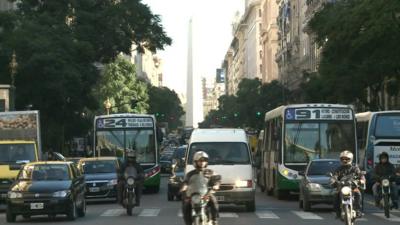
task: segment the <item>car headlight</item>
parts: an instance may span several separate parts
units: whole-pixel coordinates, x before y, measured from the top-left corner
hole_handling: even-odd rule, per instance
[[[18,192],[9,191],[8,194],[8,198],[12,199],[21,198],[22,198],[22,193]]]
[[[198,194],[194,194],[196,195],[192,195],[191,199],[192,203],[196,204],[200,204],[201,202],[201,196]]]
[[[389,180],[388,179],[384,179],[382,180],[382,184],[384,187],[388,187],[390,184]]]
[[[341,190],[342,195],[343,195],[347,196],[351,194],[352,191],[350,187],[345,186],[345,188],[344,186]]]
[[[308,189],[312,191],[320,191],[321,189],[321,185],[317,183],[308,183],[307,186]]]
[[[134,178],[130,177],[127,179],[127,184],[131,186],[134,185],[135,182]]]
[[[118,181],[117,179],[113,179],[108,182],[108,186],[113,186],[117,185]]]
[[[64,190],[62,191],[58,191],[53,193],[53,197],[57,197],[62,198],[67,197],[70,193],[70,191],[68,190]]]

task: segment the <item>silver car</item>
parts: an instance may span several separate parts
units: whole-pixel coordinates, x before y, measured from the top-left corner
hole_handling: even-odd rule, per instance
[[[302,177],[300,182],[300,186],[299,207],[306,211],[310,211],[313,204],[333,204],[335,190],[330,186],[328,173],[332,172],[340,166],[340,161],[335,159],[316,159],[310,161],[306,168],[306,170],[299,173]]]

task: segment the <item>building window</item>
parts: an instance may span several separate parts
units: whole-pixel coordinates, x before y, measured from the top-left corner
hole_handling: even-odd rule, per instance
[[[259,11],[259,17],[262,17],[262,12],[260,8]]]
[[[260,64],[259,67],[260,69],[260,73],[262,73],[263,69],[262,64]]]

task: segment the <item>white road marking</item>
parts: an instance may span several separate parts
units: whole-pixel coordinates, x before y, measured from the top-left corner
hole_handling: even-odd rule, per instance
[[[141,213],[140,212],[139,216],[146,217],[153,217],[158,216],[159,212],[160,214],[160,209],[158,208],[155,208],[151,209],[143,209]]]
[[[102,212],[101,216],[106,217],[108,217],[119,216],[125,212],[127,211],[124,209],[108,209],[110,210],[106,210],[103,214]]]
[[[291,211],[298,216],[303,219],[310,220],[322,220],[323,218],[313,213],[300,211]]]
[[[260,219],[279,219],[279,218],[276,214],[271,211],[261,210],[263,211],[257,211],[256,214]]]
[[[398,217],[392,214],[390,214],[390,218],[386,218],[384,214],[385,213],[375,213],[371,214],[373,215],[386,220],[389,221],[396,222],[400,222],[400,217]]]
[[[177,215],[179,217],[183,217],[183,214],[181,209],[179,209]]]
[[[222,218],[237,218],[239,217],[238,214],[234,213],[227,213],[223,212],[225,213],[219,213],[219,217]]]

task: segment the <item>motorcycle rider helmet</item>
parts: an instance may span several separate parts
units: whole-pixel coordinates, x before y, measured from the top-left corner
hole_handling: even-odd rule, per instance
[[[379,161],[382,162],[382,159],[385,158],[386,158],[386,163],[389,159],[389,154],[386,152],[382,152],[379,156]]]
[[[343,165],[351,165],[353,160],[353,153],[347,150],[345,150],[340,153],[340,160]]]
[[[207,167],[208,163],[208,161],[209,157],[207,153],[203,151],[199,151],[195,153],[193,157],[194,167],[200,170],[201,170]]]

